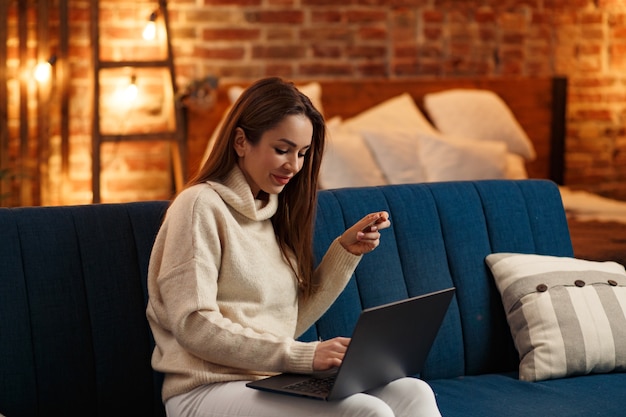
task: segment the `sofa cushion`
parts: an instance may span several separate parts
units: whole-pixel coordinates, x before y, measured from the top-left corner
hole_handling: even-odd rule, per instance
[[[349,187],[359,184],[365,186],[375,186],[384,185],[388,182],[371,152],[365,144],[361,134],[342,127],[340,119],[334,118],[327,122],[327,136],[326,147],[320,169],[319,180],[320,188],[331,189]]]
[[[514,340],[520,357],[519,376],[521,380],[534,381],[584,374],[626,370],[626,273],[623,266],[614,262],[595,262],[566,257],[544,256],[528,254],[498,253],[485,257],[492,272],[499,290]]]
[[[531,383],[519,380],[516,373],[508,374],[491,374],[476,376],[469,376],[444,380],[434,380],[428,381],[435,393],[442,416],[447,417],[504,417],[555,416],[571,417],[608,416],[623,416],[626,402],[626,374],[598,374]]]

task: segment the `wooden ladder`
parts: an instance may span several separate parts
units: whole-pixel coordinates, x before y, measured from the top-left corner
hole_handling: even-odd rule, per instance
[[[171,130],[158,132],[123,134],[103,134],[101,127],[101,105],[100,101],[101,91],[101,80],[100,75],[103,70],[119,68],[143,69],[166,69],[169,73],[172,91],[172,97],[176,97],[175,73],[166,0],[158,0],[158,12],[154,12],[150,18],[153,22],[159,15],[163,20],[166,39],[166,58],[158,60],[102,60],[100,49],[100,9],[98,0],[91,0],[91,38],[93,58],[94,78],[92,137],[92,179],[93,203],[101,203],[101,145],[106,142],[133,141],[168,141],[171,145],[171,153],[174,176],[174,184],[176,191],[180,191],[184,185],[187,161],[185,122],[182,107],[173,102],[175,128]]]

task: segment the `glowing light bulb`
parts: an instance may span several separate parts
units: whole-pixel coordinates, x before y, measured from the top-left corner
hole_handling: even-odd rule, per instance
[[[52,64],[48,61],[37,64],[34,70],[34,78],[39,82],[46,82],[50,79],[52,71]]]
[[[131,102],[135,100],[138,94],[138,88],[136,84],[136,76],[133,75],[131,78],[131,82],[126,88],[123,95],[125,100],[128,102]]]
[[[146,25],[143,31],[143,38],[146,40],[154,40],[156,36],[156,19],[157,15],[154,11],[150,16],[149,20]]]

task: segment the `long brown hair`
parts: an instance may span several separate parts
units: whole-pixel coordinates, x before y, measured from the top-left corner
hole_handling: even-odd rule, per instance
[[[313,230],[317,200],[318,175],[325,144],[325,125],[323,117],[307,97],[298,90],[293,83],[274,77],[259,80],[247,88],[235,103],[226,118],[208,158],[195,177],[190,180],[189,186],[210,180],[221,181],[233,168],[238,162],[238,156],[235,151],[234,144],[237,126],[242,128],[246,134],[246,139],[254,145],[258,143],[265,132],[277,126],[288,115],[304,115],[311,121],[313,128],[311,147],[305,156],[303,166],[299,173],[289,182],[278,196],[278,210],[272,218],[272,222],[282,253],[296,274],[301,295],[307,297],[315,291],[316,284],[312,282],[314,262],[312,245],[313,239]],[[296,257],[296,266],[291,260],[290,253]]]

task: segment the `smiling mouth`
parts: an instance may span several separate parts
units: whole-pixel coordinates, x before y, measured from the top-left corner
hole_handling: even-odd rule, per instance
[[[272,175],[276,182],[282,185],[285,185],[290,181],[291,177],[284,176],[280,176],[275,174],[272,174]]]

